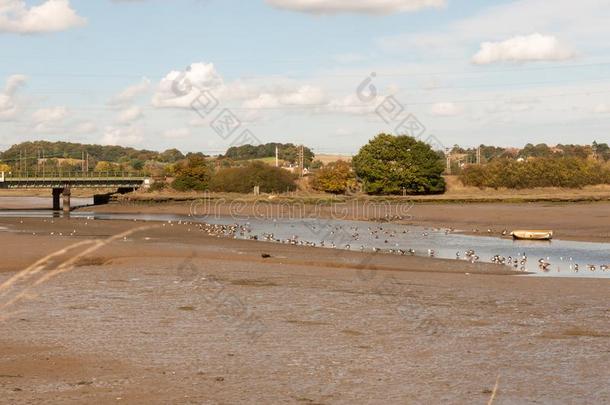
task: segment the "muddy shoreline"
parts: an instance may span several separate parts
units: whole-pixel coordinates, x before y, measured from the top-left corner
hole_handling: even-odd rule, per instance
[[[553,230],[557,239],[610,243],[610,202],[578,203],[464,203],[387,204],[352,202],[345,203],[312,205],[306,204],[279,204],[267,201],[251,202],[212,202],[208,203],[201,201],[174,203],[115,203],[104,206],[86,207],[79,210],[104,213],[170,214],[193,215],[202,218],[209,216],[233,216],[237,222],[245,221],[249,218],[329,218],[370,221],[393,221],[406,224],[439,228],[452,228],[471,235],[500,236],[504,230],[511,231],[515,229],[546,229]]]
[[[0,402],[15,403],[318,403],[487,403],[496,380],[500,381],[496,403],[600,403],[609,402],[610,323],[608,279],[575,279],[517,276],[497,265],[353,252],[220,238],[191,224],[147,223],[140,221],[32,218],[0,218],[2,255],[0,263],[0,285],[46,255],[68,248],[35,273],[0,291]],[[139,230],[77,258],[90,245],[135,229]],[[74,265],[59,273],[52,273],[65,262],[74,259]],[[37,279],[56,274],[36,286]]]

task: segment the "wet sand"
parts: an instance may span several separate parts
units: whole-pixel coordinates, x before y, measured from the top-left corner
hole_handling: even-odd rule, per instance
[[[0,311],[0,403],[438,403],[459,404],[486,403],[499,376],[496,404],[604,403],[610,401],[609,381],[610,343],[610,280],[536,278],[510,275],[495,265],[366,254],[245,241],[209,236],[192,225],[160,224],[155,228],[132,234],[79,259],[75,268],[29,290],[34,280],[17,283],[12,289],[0,291],[0,305],[24,290],[28,298]],[[0,233],[2,252],[0,283],[47,254],[80,241],[97,241],[146,224],[125,221],[57,220],[0,218],[0,226],[9,230]],[[58,258],[37,276],[48,274],[63,261],[83,251],[80,247]]]
[[[317,205],[277,204],[268,201],[235,203],[213,201],[209,203],[195,202],[173,203],[117,203],[104,206],[88,207],[82,210],[99,212],[136,213],[142,214],[155,213],[205,216],[210,215],[234,215],[237,221],[245,221],[248,217],[289,218],[315,217],[357,220],[384,220],[388,218],[409,224],[441,228],[452,228],[471,234],[499,236],[504,229],[511,231],[517,229],[546,229],[553,230],[557,239],[610,243],[610,202],[552,203],[421,203],[389,204],[354,201],[334,205],[324,204]]]

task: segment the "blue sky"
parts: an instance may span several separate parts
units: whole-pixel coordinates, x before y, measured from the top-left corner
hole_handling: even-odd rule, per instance
[[[304,143],[321,153],[353,153],[378,132],[397,132],[399,121],[414,116],[426,129],[416,134],[426,139],[432,135],[444,146],[487,144],[521,146],[527,142],[572,143],[608,142],[610,138],[610,59],[608,55],[610,3],[598,0],[567,1],[359,0],[227,0],[50,0],[42,1],[0,0],[0,149],[24,140],[45,139],[118,144],[155,149],[177,147],[186,151],[223,152],[245,128],[262,142],[274,141]],[[242,122],[235,134],[224,139],[209,124],[226,107]],[[218,109],[204,119],[198,116],[189,106],[204,90],[219,100]],[[377,97],[363,102],[355,90],[373,72]],[[388,104],[388,96],[403,114],[386,122],[375,110]],[[170,85],[177,80],[192,85],[188,94],[175,95]]]

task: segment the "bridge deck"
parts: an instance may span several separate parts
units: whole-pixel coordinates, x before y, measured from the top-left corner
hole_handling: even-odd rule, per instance
[[[19,177],[0,177],[0,188],[10,189],[27,188],[62,188],[66,187],[77,188],[124,187],[131,187],[138,188],[144,184],[146,178],[141,176],[112,176],[92,175],[90,176],[49,176]]]

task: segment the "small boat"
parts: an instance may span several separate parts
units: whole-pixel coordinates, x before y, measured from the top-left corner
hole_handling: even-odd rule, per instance
[[[553,239],[553,231],[545,230],[516,230],[511,233],[511,235],[514,239],[527,240],[545,240],[547,241]]]

